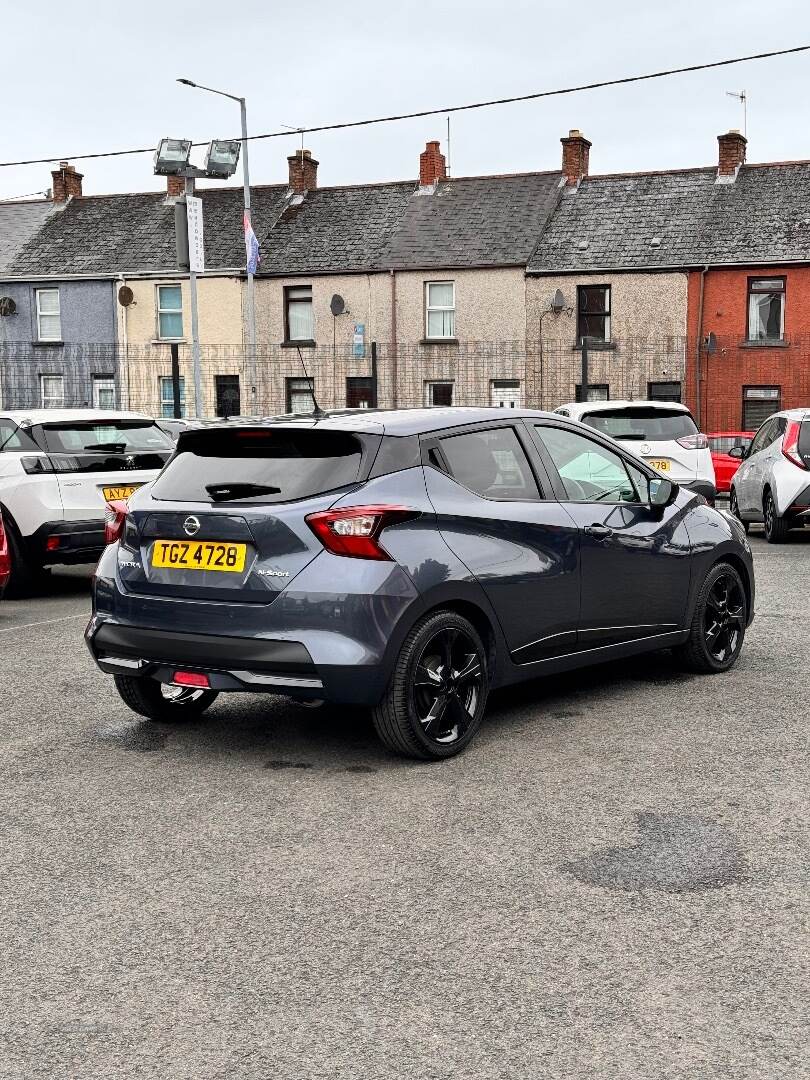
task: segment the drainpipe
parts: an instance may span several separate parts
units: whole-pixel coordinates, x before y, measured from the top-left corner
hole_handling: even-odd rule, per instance
[[[123,365],[119,364],[119,379],[121,395],[121,409],[129,410],[130,405],[129,382],[128,351],[128,335],[127,306],[119,305],[122,311],[121,322],[122,331],[121,340],[123,348]],[[124,274],[118,274],[118,288],[126,284]],[[114,289],[113,304],[117,306],[117,299],[118,289]]]
[[[710,267],[707,263],[701,271],[699,295],[698,321],[697,330],[695,364],[696,390],[696,404],[697,422],[699,430],[703,431],[702,414],[701,371],[701,353],[703,322],[705,276]]]
[[[391,268],[390,273],[391,291],[390,295],[391,299],[391,345],[392,353],[391,366],[392,388],[392,408],[398,408],[398,386],[397,333],[397,325],[396,306],[397,300],[395,271]]]

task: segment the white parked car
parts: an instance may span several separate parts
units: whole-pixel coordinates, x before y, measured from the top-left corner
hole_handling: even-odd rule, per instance
[[[793,409],[774,414],[761,425],[748,447],[732,447],[730,454],[741,459],[741,465],[734,475],[730,492],[730,511],[743,522],[746,530],[751,522],[764,522],[766,540],[771,543],[784,542],[791,528],[804,525],[810,517],[810,409]]]
[[[567,416],[610,436],[678,485],[701,494],[713,504],[716,493],[715,475],[707,435],[700,433],[688,408],[680,403],[656,401],[628,401],[617,400],[568,403],[556,409],[556,413]]]
[[[104,546],[105,506],[108,501],[127,498],[136,488],[154,479],[174,449],[171,438],[149,417],[135,413],[80,409],[0,411],[0,508],[5,522],[11,558],[11,589],[19,594],[32,586],[38,573],[47,565],[96,561]]]

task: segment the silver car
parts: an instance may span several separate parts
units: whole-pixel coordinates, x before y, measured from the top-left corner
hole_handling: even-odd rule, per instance
[[[730,493],[730,508],[732,513],[741,520],[746,530],[751,522],[764,522],[766,540],[771,543],[785,542],[791,528],[800,527],[807,523],[810,512],[810,409],[793,409],[772,415],[757,431],[747,451],[742,447],[732,447],[730,455],[741,458],[742,463],[733,478]]]

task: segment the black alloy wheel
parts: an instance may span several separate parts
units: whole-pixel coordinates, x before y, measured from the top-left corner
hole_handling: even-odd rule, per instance
[[[424,760],[448,758],[459,752],[471,741],[481,724],[485,710],[489,684],[486,650],[477,631],[467,619],[450,611],[439,611],[422,619],[408,635],[398,656],[386,695],[373,712],[375,728],[383,743],[396,753]]]
[[[766,542],[774,544],[784,542],[788,537],[790,526],[788,520],[778,515],[772,494],[769,490],[765,492],[763,503],[764,527]]]
[[[688,641],[677,651],[687,667],[697,672],[714,673],[725,671],[734,665],[741,651],[747,624],[747,598],[741,577],[734,567],[726,563],[719,563],[711,569],[704,582],[697,599]]]
[[[729,510],[732,516],[736,518],[742,525],[746,535],[749,533],[750,526],[748,522],[744,521],[741,517],[736,492],[734,488],[732,488],[730,493],[729,506]]]

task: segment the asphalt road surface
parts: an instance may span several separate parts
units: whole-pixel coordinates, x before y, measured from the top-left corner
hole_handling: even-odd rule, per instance
[[[88,605],[86,572],[56,573],[47,597],[0,604],[0,821],[0,1018],[5,1034],[0,1076],[17,1080],[216,1080],[640,1078],[795,1078],[810,1073],[807,674],[810,663],[810,538],[809,534],[779,548],[754,537],[758,578],[758,613],[737,669],[720,677],[687,677],[663,654],[528,685],[493,698],[489,721],[467,754],[443,764],[394,760],[378,746],[367,718],[347,710],[309,710],[261,696],[221,697],[203,721],[179,730],[142,723],[119,702],[110,679],[95,670],[81,640]]]

